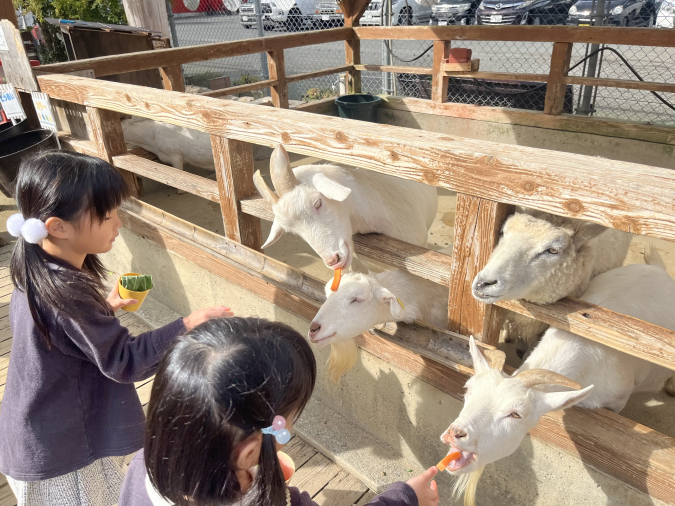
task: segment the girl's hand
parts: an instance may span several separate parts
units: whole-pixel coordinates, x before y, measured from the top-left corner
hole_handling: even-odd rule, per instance
[[[117,283],[107,297],[107,301],[110,305],[115,313],[120,309],[125,306],[137,303],[138,301],[134,299],[120,299]]]
[[[439,503],[439,495],[437,489],[437,483],[432,478],[438,473],[438,469],[434,466],[423,473],[408,480],[407,483],[415,492],[417,496],[419,506],[437,506]]]
[[[187,331],[191,330],[198,325],[213,318],[221,318],[234,316],[234,314],[229,307],[220,306],[197,310],[183,319],[183,322]]]

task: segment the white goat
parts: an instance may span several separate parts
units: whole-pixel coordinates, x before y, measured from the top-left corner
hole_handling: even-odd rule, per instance
[[[627,254],[631,239],[630,234],[588,222],[555,216],[532,210],[521,210],[507,219],[503,227],[501,237],[487,264],[473,281],[472,291],[475,298],[489,304],[502,300],[523,299],[532,302],[546,304],[555,302],[565,297],[578,297],[583,294],[594,276],[622,265]],[[521,359],[548,326],[536,320],[510,312],[505,319],[500,337],[502,341],[517,340],[517,350]]]
[[[529,358],[511,377],[490,367],[472,338],[470,345],[475,375],[467,381],[464,406],[459,416],[440,438],[451,447],[451,451],[460,451],[462,455],[447,468],[450,473],[464,476],[457,483],[456,492],[467,486],[464,504],[472,504],[478,478],[485,465],[512,454],[517,448],[527,432],[535,426],[543,414],[576,405],[592,409],[605,408],[618,412],[622,410],[632,392],[660,390],[673,371],[557,328],[549,328]],[[675,331],[675,281],[660,267],[635,264],[604,272],[592,280],[581,299]]]
[[[354,365],[357,355],[357,349],[353,338],[379,324],[393,321],[411,323],[417,319],[439,327],[447,327],[448,288],[413,275],[404,271],[396,270],[373,274],[365,274],[350,272],[343,275],[337,291],[331,292],[331,280],[326,285],[326,300],[312,321],[308,336],[313,345],[321,347],[331,344],[332,348],[328,363],[328,375],[331,380],[337,382],[342,375]]]
[[[273,151],[270,162],[270,171],[276,194],[266,185],[259,171],[254,174],[254,182],[259,192],[272,206],[275,218],[268,238],[262,248],[269,246],[278,240],[285,231],[299,235],[314,249],[328,267],[348,269],[353,259],[352,234],[378,232],[416,245],[425,246],[429,229],[435,217],[437,208],[437,193],[435,187],[369,171],[335,165],[307,165],[291,169],[287,151],[280,145]]]

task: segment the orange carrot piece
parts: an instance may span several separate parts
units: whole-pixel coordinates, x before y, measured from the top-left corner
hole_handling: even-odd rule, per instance
[[[460,453],[462,452],[454,452],[449,454],[438,463],[436,467],[441,471],[441,472],[445,470],[449,464],[451,462],[460,458],[462,454]]]
[[[333,283],[332,282],[331,289],[334,293],[335,292],[337,291],[340,283],[341,277],[341,268],[336,268],[335,271]]]

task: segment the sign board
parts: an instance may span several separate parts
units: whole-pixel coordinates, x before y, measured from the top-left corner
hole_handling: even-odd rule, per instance
[[[2,84],[0,87],[0,103],[4,112],[9,119],[25,119],[26,117],[17,92],[12,84]]]
[[[9,47],[3,31],[0,28],[0,51],[10,52],[9,51]]]
[[[46,93],[32,92],[31,95],[41,127],[53,131],[57,136],[57,141],[60,150],[60,144],[58,140],[58,130],[50,101],[50,97]]]

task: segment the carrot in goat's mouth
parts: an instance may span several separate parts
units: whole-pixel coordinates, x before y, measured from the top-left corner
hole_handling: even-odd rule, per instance
[[[437,467],[440,472],[444,471],[450,463],[451,462],[458,459],[462,456],[461,452],[454,452],[449,454],[438,463],[436,467]]]
[[[331,286],[331,291],[336,292],[337,291],[340,283],[341,277],[341,268],[340,268],[335,269],[335,270],[333,282]]]

